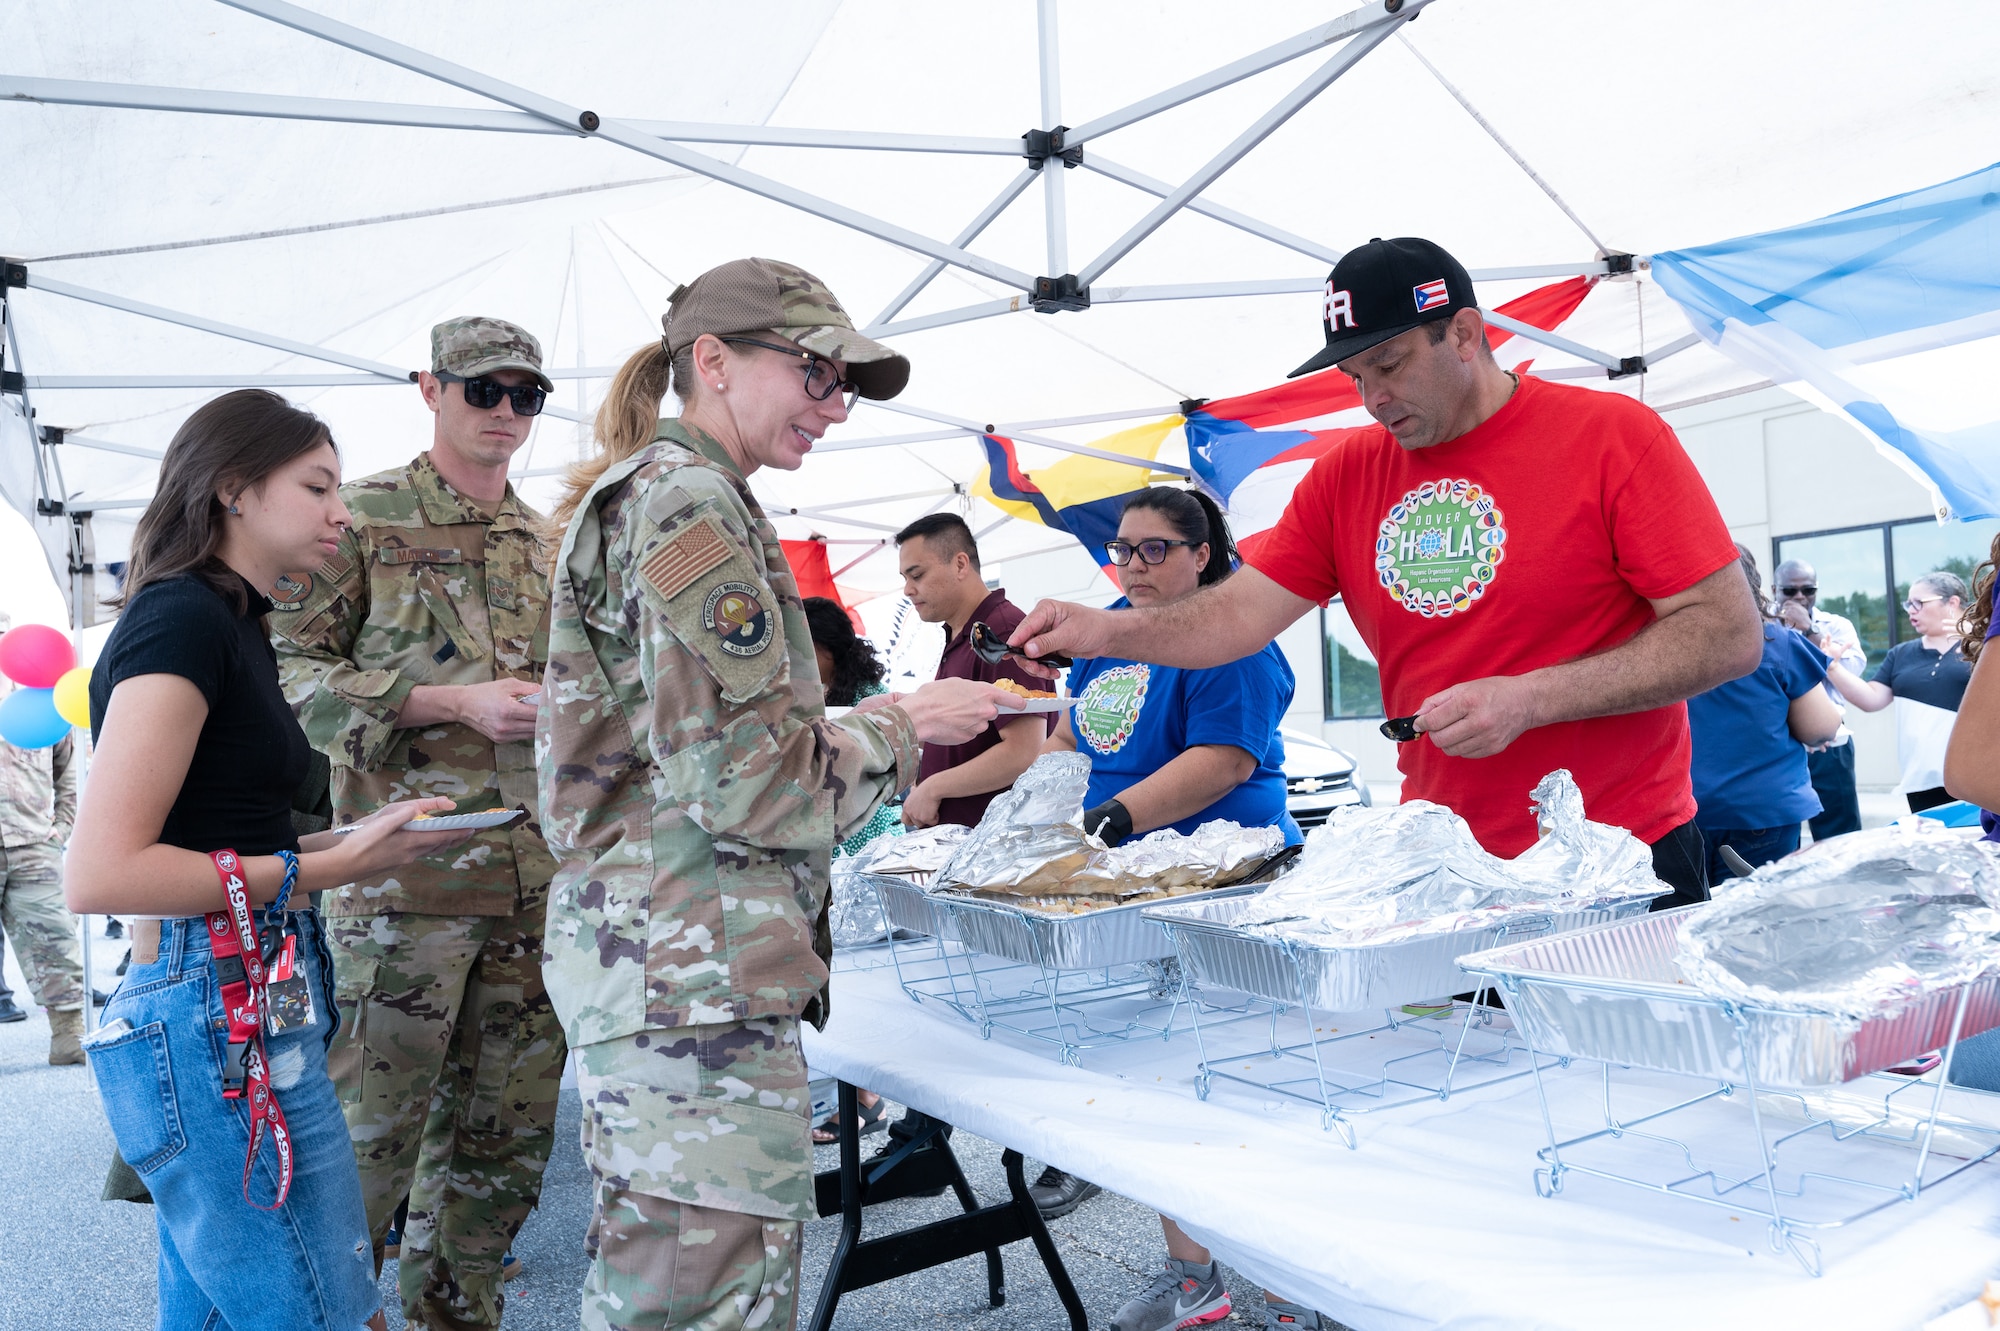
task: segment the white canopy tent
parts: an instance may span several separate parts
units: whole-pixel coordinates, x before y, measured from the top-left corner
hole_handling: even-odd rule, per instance
[[[40,530],[59,578],[87,603],[86,567],[120,560],[166,439],[192,406],[228,386],[277,386],[330,421],[352,477],[404,460],[429,439],[407,372],[426,363],[430,325],[473,311],[515,319],[541,336],[561,388],[517,464],[531,499],[587,444],[587,419],[612,367],[652,336],[673,285],[724,259],[757,252],[805,264],[916,365],[904,399],[861,407],[795,474],[760,473],[754,484],[788,537],[825,536],[842,584],[861,598],[897,586],[880,542],[922,511],[965,506],[993,565],[1062,550],[1080,588],[1095,572],[1074,541],[968,498],[986,462],[970,433],[997,424],[1034,468],[1116,426],[1274,383],[1318,345],[1319,288],[1340,251],[1373,235],[1427,234],[1468,263],[1488,308],[1564,274],[1609,273],[1556,336],[1533,332],[1535,369],[1670,407],[1764,383],[1701,341],[1636,256],[1783,226],[1964,174],[2000,158],[2000,28],[1978,0],[1740,5],[1417,0],[1217,7],[1186,2],[940,7],[896,0],[764,5],[331,2],[310,10],[271,0],[28,0],[0,15],[0,169],[8,392],[0,393],[0,489]],[[2000,419],[1992,376],[1965,373],[1989,342],[1971,328],[1955,345],[1909,354],[1869,372],[1919,391],[1942,429]],[[1185,446],[1169,442],[1154,471],[1185,471]]]

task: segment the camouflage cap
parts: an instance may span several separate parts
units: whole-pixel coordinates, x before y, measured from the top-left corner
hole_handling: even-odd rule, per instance
[[[821,356],[847,363],[847,376],[866,398],[884,400],[897,396],[909,382],[910,363],[902,354],[857,332],[844,308],[820,279],[793,265],[760,257],[722,263],[677,290],[670,299],[670,311],[662,318],[668,355],[674,356],[704,334],[723,336],[770,330]]]
[[[545,392],[554,392],[554,386],[542,369],[542,352],[537,338],[515,324],[492,317],[470,316],[445,321],[432,328],[432,373],[451,373],[468,379],[507,368],[531,373]]]

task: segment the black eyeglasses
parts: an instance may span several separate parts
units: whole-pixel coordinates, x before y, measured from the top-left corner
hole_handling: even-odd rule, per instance
[[[1778,589],[1781,596],[1786,598],[1812,596],[1816,595],[1818,589],[1817,585],[1793,585],[1791,586],[1782,586]]]
[[[1151,539],[1133,543],[1115,539],[1105,544],[1106,555],[1114,565],[1121,567],[1128,565],[1134,553],[1148,566],[1161,564],[1171,547],[1192,547],[1203,543],[1185,540]]]
[[[487,376],[466,377],[446,372],[438,372],[435,377],[444,382],[461,383],[466,403],[477,410],[486,410],[497,406],[503,396],[509,398],[514,414],[523,417],[534,417],[542,411],[547,395],[538,384],[505,385]]]
[[[829,400],[837,390],[845,393],[844,405],[851,410],[860,392],[859,387],[851,381],[842,379],[834,363],[807,350],[740,336],[725,336],[718,339],[726,343],[752,346],[802,358],[807,395],[817,401]]]

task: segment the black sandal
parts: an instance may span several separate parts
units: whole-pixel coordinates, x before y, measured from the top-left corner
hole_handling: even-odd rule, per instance
[[[860,1121],[858,1135],[863,1137],[886,1129],[886,1101],[879,1098],[871,1105],[860,1105]],[[836,1112],[812,1129],[812,1140],[815,1145],[833,1144],[838,1141],[838,1117]]]

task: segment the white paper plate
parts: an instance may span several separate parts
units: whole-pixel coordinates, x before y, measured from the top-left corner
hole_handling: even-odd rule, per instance
[[[1064,710],[1075,705],[1079,700],[1074,697],[1057,697],[1053,698],[1034,698],[1026,699],[1020,711],[1031,713],[1048,713]],[[1008,714],[1003,708],[1003,717]]]
[[[475,830],[505,826],[523,817],[525,811],[517,809],[495,809],[473,813],[448,815],[435,817],[420,817],[411,821],[410,830],[433,831]],[[336,833],[345,834],[359,829],[360,824],[356,823],[333,829]]]

